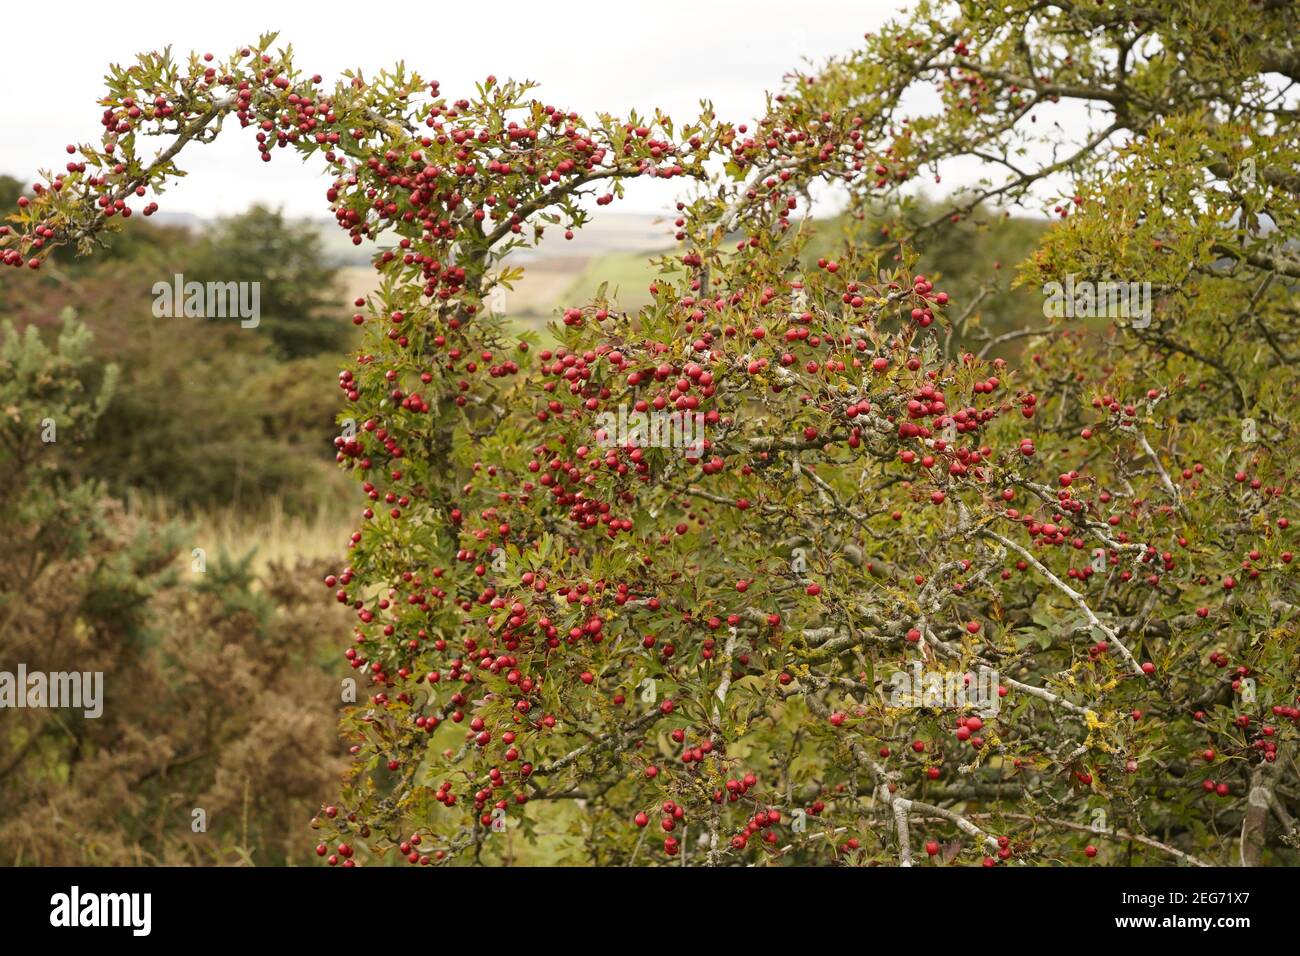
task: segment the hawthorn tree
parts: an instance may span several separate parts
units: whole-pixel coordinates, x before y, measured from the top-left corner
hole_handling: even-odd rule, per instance
[[[355,306],[365,342],[338,380],[346,402],[337,455],[371,500],[330,589],[357,615],[348,660],[370,693],[343,723],[354,759],[337,805],[321,808],[319,855],[344,866],[397,853],[416,864],[507,859],[512,832],[536,840],[564,803],[590,863],[1048,863],[1296,863],[1297,595],[1289,524],[1294,498],[1297,319],[1293,236],[1300,194],[1297,17],[1291,3],[1172,0],[1157,4],[1014,1],[927,3],[815,71],[791,73],[753,128],[719,120],[708,106],[684,127],[662,115],[584,118],[536,98],[533,85],[487,78],[463,99],[402,68],[323,86],[268,36],[227,58],[149,54],[108,76],[102,144],[67,147],[73,158],[34,189],[3,236],[7,264],[37,268],[48,249],[70,242],[84,249],[175,174],[178,152],[234,123],[253,130],[264,161],[285,147],[325,161],[330,210],[355,243],[377,241],[378,291]],[[606,293],[564,309],[550,348],[513,333],[489,303],[520,276],[508,253],[583,224],[633,177],[670,180],[679,248],[659,261],[651,304],[629,315]],[[1102,320],[1062,316],[995,335],[979,328],[980,300],[949,302],[939,274],[915,274],[916,256],[958,223],[1016,207],[1051,209],[1059,220],[1015,276],[1029,290],[1067,281],[1150,283],[1150,313]],[[832,253],[808,260],[811,192],[834,187],[852,223],[907,206],[916,184],[956,161],[978,171],[932,219],[901,215],[877,235],[848,228]],[[897,697],[896,673],[997,675],[982,712]],[[618,411],[703,416],[697,447],[654,447],[609,429]],[[139,152],[139,136],[170,137],[154,159]],[[1012,340],[1025,346],[1016,363],[988,356]]]

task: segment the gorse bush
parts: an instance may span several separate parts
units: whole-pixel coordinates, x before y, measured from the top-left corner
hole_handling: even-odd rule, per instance
[[[117,375],[97,367],[86,327],[69,319],[51,348],[32,325],[21,335],[7,324],[0,328],[0,541],[0,668],[10,682],[18,672],[83,675],[83,706],[18,707],[7,698],[0,730],[0,858],[8,864],[283,863],[311,855],[293,830],[330,790],[342,766],[335,732],[338,685],[323,666],[330,632],[340,625],[339,611],[319,601],[305,579],[324,569],[271,567],[260,589],[242,562],[218,556],[183,581],[178,558],[184,553],[187,570],[193,535],[180,525],[151,525],[130,516],[95,483],[78,478],[80,452],[103,422]]]
[[[1015,3],[927,3],[814,72],[791,74],[752,128],[703,112],[685,125],[662,115],[584,118],[539,98],[532,85],[488,77],[464,97],[401,68],[323,85],[267,37],[226,57],[149,54],[108,77],[101,144],[68,147],[74,158],[44,181],[4,238],[7,262],[36,269],[51,246],[88,244],[172,175],[179,150],[241,125],[267,161],[285,148],[326,163],[329,209],[357,243],[378,239],[379,291],[355,305],[365,340],[338,381],[353,431],[337,439],[338,457],[370,498],[344,566],[324,580],[356,617],[348,659],[370,691],[343,723],[353,759],[339,800],[318,814],[319,855],[342,865],[393,855],[418,863],[502,860],[514,836],[536,840],[549,803],[577,800],[585,860],[597,863],[1059,862],[1296,863],[1297,604],[1293,551],[1296,367],[1297,113],[1284,81],[1300,79],[1295,9],[1275,2]],[[578,229],[633,178],[656,179],[676,198],[679,243],[635,315],[603,296],[564,309],[553,349],[511,336],[488,305],[494,287],[515,277],[502,258],[551,231]],[[980,210],[1044,204],[1058,219],[1016,273],[1027,294],[1068,282],[1072,308],[1023,330],[1024,360],[979,356],[947,333],[969,308],[946,290],[941,255],[923,275],[914,263]],[[806,263],[808,190],[828,182],[864,218],[951,159],[982,171],[934,217],[901,216],[882,233],[823,247]],[[624,433],[627,417],[657,412],[689,415],[691,446]],[[137,152],[147,133],[171,137],[158,159]],[[1061,102],[1081,103],[1067,130],[1050,121]]]

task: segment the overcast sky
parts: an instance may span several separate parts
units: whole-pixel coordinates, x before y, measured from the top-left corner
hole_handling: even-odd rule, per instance
[[[98,105],[107,64],[129,61],[136,52],[171,45],[179,55],[191,49],[223,56],[268,30],[280,30],[280,41],[293,44],[297,66],[331,80],[350,66],[371,72],[402,60],[428,80],[438,79],[449,99],[473,94],[473,83],[489,74],[538,81],[541,100],[582,113],[663,110],[678,120],[696,117],[700,98],[711,98],[720,117],[738,122],[752,120],[762,111],[764,90],[777,88],[784,72],[805,57],[816,59],[848,50],[908,4],[899,0],[747,0],[655,0],[617,3],[571,0],[556,4],[523,0],[425,1],[417,4],[224,0],[219,4],[143,1],[116,7],[83,0],[66,0],[58,5],[58,26],[45,44],[14,30],[0,62],[0,171],[31,183],[37,169],[63,165],[65,143],[99,140]],[[257,201],[281,206],[291,215],[328,216],[321,166],[305,166],[286,150],[268,165],[258,159],[252,131],[230,126],[218,142],[184,152],[180,164],[189,174],[159,200],[163,210],[210,216],[237,212]],[[648,183],[619,207],[622,211],[657,212],[669,197]]]

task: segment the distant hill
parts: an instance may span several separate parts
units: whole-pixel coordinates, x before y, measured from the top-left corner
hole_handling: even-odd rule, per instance
[[[564,240],[562,228],[550,227],[543,241],[536,249],[521,250],[515,254],[521,262],[559,257],[588,259],[614,253],[631,253],[668,249],[673,243],[671,223],[661,216],[630,213],[602,213],[581,229],[576,231],[573,240]],[[330,265],[369,267],[375,246],[369,243],[354,245],[349,236],[330,219],[322,217],[306,217],[295,221],[313,225],[318,229]],[[214,220],[187,212],[161,210],[151,218],[158,224],[185,228],[201,234]]]

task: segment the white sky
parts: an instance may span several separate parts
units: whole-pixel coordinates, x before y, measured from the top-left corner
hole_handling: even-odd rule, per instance
[[[474,82],[489,75],[539,81],[539,99],[588,116],[602,110],[621,115],[633,108],[646,114],[658,106],[679,122],[696,117],[700,98],[711,99],[720,118],[749,122],[763,110],[763,91],[779,87],[782,74],[806,56],[816,60],[852,49],[866,31],[875,30],[908,4],[903,0],[651,0],[637,4],[569,0],[555,4],[525,0],[482,0],[454,4],[439,0],[397,5],[375,4],[373,17],[365,3],[319,0],[292,4],[279,0],[223,0],[219,4],[135,2],[110,11],[101,1],[65,0],[58,7],[59,31],[49,44],[13,35],[0,62],[0,171],[31,183],[38,169],[63,166],[65,143],[100,140],[98,99],[108,63],[129,61],[136,52],[172,45],[178,55],[193,49],[223,56],[268,30],[280,30],[279,42],[293,44],[297,66],[331,81],[347,68],[360,67],[368,73],[402,60],[428,80],[439,79],[448,98],[472,95]],[[305,165],[285,150],[267,165],[258,158],[252,132],[228,124],[220,140],[182,153],[180,164],[189,174],[159,199],[162,210],[210,216],[240,212],[255,201],[281,206],[292,216],[328,217],[321,166]],[[675,197],[654,184],[640,184],[616,208],[624,212],[659,212]]]

